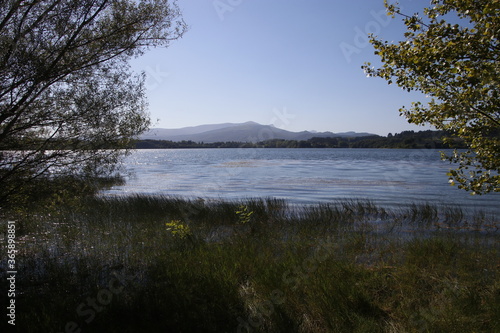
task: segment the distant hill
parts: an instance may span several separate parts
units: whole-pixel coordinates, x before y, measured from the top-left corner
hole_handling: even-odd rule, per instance
[[[197,142],[190,140],[179,141],[163,140],[140,140],[135,142],[135,148],[140,149],[172,149],[181,148],[185,149],[192,148],[386,148],[409,149],[447,149],[451,148],[462,149],[468,148],[464,141],[444,131],[437,131],[427,130],[418,132],[410,131],[404,131],[400,133],[390,134],[387,137],[375,135],[365,136],[337,136],[315,137],[305,140],[267,139],[257,142],[220,141],[216,142]],[[348,132],[348,134],[360,134]],[[335,135],[342,135],[342,133],[338,133]],[[304,132],[299,133],[301,136]],[[319,133],[312,133],[316,135]]]
[[[158,128],[152,129],[145,133],[139,138],[142,140],[167,140],[176,142],[183,141],[189,141],[210,143],[217,142],[257,142],[274,139],[293,140],[307,140],[316,137],[355,137],[372,136],[375,134],[350,132],[339,133],[325,132],[311,132],[307,131],[297,132],[293,132],[277,128],[272,125],[262,125],[255,122],[246,122],[244,123],[231,123],[204,125],[174,129],[166,129]]]

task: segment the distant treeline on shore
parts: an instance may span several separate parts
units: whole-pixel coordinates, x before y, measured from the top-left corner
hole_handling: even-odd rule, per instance
[[[165,149],[188,148],[388,148],[411,149],[436,149],[459,148],[466,148],[464,142],[444,131],[437,131],[427,130],[418,132],[412,131],[404,131],[400,133],[393,134],[389,133],[386,137],[377,135],[358,137],[316,137],[306,140],[295,140],[271,139],[255,143],[251,142],[217,142],[209,143],[189,141],[147,140],[138,140],[135,144],[135,148],[140,149]]]

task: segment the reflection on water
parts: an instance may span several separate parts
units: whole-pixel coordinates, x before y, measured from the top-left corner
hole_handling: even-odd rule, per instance
[[[131,173],[126,185],[112,188],[106,194],[119,194],[140,193],[212,198],[234,199],[254,197],[270,197],[283,198],[296,203],[311,203],[324,202],[342,198],[368,198],[381,205],[395,206],[412,202],[426,202],[466,206],[470,208],[482,208],[500,213],[500,193],[489,194],[485,196],[472,196],[466,192],[449,185],[446,174],[451,164],[441,160],[439,150],[345,149],[193,149],[191,150],[139,150],[126,159],[125,166]]]

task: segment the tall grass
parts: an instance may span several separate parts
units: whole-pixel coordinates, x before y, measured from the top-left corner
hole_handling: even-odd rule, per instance
[[[45,208],[15,223],[24,226],[18,234],[18,299],[17,324],[27,332],[62,332],[80,329],[84,332],[472,332],[494,332],[500,330],[500,259],[498,218],[484,214],[469,214],[460,209],[421,204],[395,210],[385,209],[365,200],[343,200],[313,206],[295,206],[278,199],[252,199],[239,201],[195,200],[158,196],[131,196],[127,197],[88,197],[77,205],[62,205],[49,211]],[[184,233],[174,233],[178,225]]]

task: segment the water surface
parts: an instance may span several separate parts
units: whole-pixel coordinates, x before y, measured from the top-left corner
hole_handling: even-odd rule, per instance
[[[394,206],[427,202],[448,205],[458,205],[474,209],[479,208],[500,213],[500,193],[476,196],[450,185],[446,174],[451,166],[449,162],[441,160],[439,150],[370,149],[239,149],[190,149],[138,150],[126,159],[125,168],[130,174],[125,185],[114,187],[105,193],[119,195],[136,193],[151,194],[176,195],[192,198],[238,199],[256,197],[266,197],[283,198],[293,203],[310,204],[348,198],[358,198],[369,199],[381,205]]]

